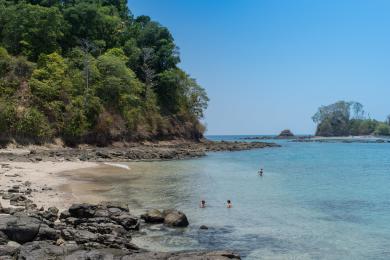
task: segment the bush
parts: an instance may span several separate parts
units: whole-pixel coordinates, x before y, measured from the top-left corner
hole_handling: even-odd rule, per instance
[[[16,120],[16,111],[15,107],[11,104],[4,101],[0,100],[0,137],[3,138],[7,137],[12,134],[12,130],[15,124]]]
[[[35,108],[27,108],[22,112],[20,117],[16,123],[15,132],[16,130],[16,135],[17,139],[19,139],[24,142],[30,142],[41,143],[49,140],[52,136],[52,131],[49,125],[47,118],[40,112]]]
[[[82,141],[82,140],[87,134],[89,126],[87,117],[85,115],[83,110],[78,102],[74,102],[65,108],[67,112],[66,115],[65,122],[63,130],[63,138],[65,142],[70,145],[74,145]]]
[[[375,131],[375,135],[379,135],[384,136],[390,135],[390,126],[384,123],[379,123],[376,128]]]

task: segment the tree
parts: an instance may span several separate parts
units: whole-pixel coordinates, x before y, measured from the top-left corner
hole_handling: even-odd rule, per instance
[[[107,144],[113,140],[125,139],[132,140],[146,139],[187,138],[200,138],[205,130],[200,121],[207,106],[208,99],[205,90],[184,71],[176,67],[180,60],[178,49],[169,30],[147,16],[133,17],[127,6],[127,0],[0,0],[0,125],[1,137],[17,138],[39,142],[55,137],[62,137],[69,145],[81,142],[93,142],[97,144]],[[31,128],[31,136],[27,131]]]
[[[136,75],[126,66],[127,58],[124,54],[123,50],[114,48],[114,49],[109,50],[98,58],[97,66],[101,75],[100,82],[96,90],[99,97],[107,104],[119,110],[130,104],[136,104],[142,85],[136,78]]]
[[[66,35],[66,39],[63,46],[67,50],[79,45],[79,39],[87,39],[92,43],[100,47],[103,51],[109,48],[115,47],[118,43],[123,30],[123,24],[119,15],[115,13],[117,11],[108,6],[102,6],[96,2],[87,2],[81,1],[73,5],[66,7],[64,11],[64,18],[69,23],[70,27]]]
[[[22,2],[19,4],[10,6],[5,9],[6,17],[1,19],[4,22],[2,30],[2,42],[6,48],[14,54],[17,55],[21,54],[27,56],[30,60],[35,61],[37,60],[39,55],[51,53],[60,50],[60,46],[59,42],[62,40],[67,27],[65,22],[58,8],[56,7],[50,7],[50,8],[37,5],[27,4]]]
[[[57,53],[53,53],[48,55],[41,55],[38,62],[38,67],[33,72],[29,82],[33,96],[34,94],[34,104],[42,111],[46,114],[50,122],[54,123],[56,131],[61,131],[64,122],[63,116],[65,109],[65,105],[69,99],[69,94],[72,88],[71,82],[69,79],[67,71],[68,67],[63,58]]]

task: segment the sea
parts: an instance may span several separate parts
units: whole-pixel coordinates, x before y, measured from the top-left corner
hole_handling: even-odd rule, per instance
[[[152,250],[164,251],[187,250],[232,250],[239,253],[243,259],[390,259],[390,143],[330,142],[292,142],[288,140],[268,140],[279,143],[281,147],[232,152],[212,152],[201,158],[175,161],[135,162],[126,164],[127,168],[118,168],[114,174],[105,168],[94,181],[109,188],[99,191],[108,199],[124,201],[129,204],[134,214],[140,214],[147,209],[161,209],[174,208],[183,211],[188,217],[190,224],[188,228],[178,229],[168,228],[162,225],[156,225],[142,229],[142,235],[134,237],[133,241],[140,246]],[[244,141],[245,136],[207,136],[211,140]],[[205,200],[207,206],[203,208],[198,207],[201,200]],[[231,199],[233,208],[226,208],[226,201]],[[259,176],[258,171],[262,168],[264,172],[263,176]],[[206,225],[208,230],[200,229],[200,225]]]

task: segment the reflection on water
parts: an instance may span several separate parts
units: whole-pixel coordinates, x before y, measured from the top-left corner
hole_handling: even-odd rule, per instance
[[[246,259],[390,259],[390,190],[388,186],[390,182],[390,144],[341,144],[293,143],[285,142],[282,148],[266,149],[229,153],[213,153],[202,159],[178,161],[129,163],[130,170],[106,166],[96,169],[83,170],[77,174],[67,176],[79,183],[92,185],[82,191],[87,193],[94,189],[107,199],[127,201],[130,205],[134,214],[139,214],[149,208],[176,208],[185,212],[191,224],[188,229],[172,229],[159,225],[142,230],[150,236],[134,237],[135,242],[150,249],[165,251],[191,249],[237,249]],[[198,207],[200,199],[206,199],[207,206],[204,210]],[[225,205],[227,198],[233,201],[233,209],[227,209]],[[260,167],[265,169],[265,176],[259,177],[256,172]],[[207,225],[209,230],[199,230],[200,225]]]

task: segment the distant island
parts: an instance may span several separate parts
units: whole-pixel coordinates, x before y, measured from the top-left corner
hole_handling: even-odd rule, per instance
[[[325,106],[321,106],[312,118],[315,123],[317,123],[315,136],[328,137],[355,136],[365,136],[369,135],[382,136],[390,136],[390,116],[386,122],[378,121],[369,117],[364,110],[362,104],[355,102],[338,101],[336,103]]]

